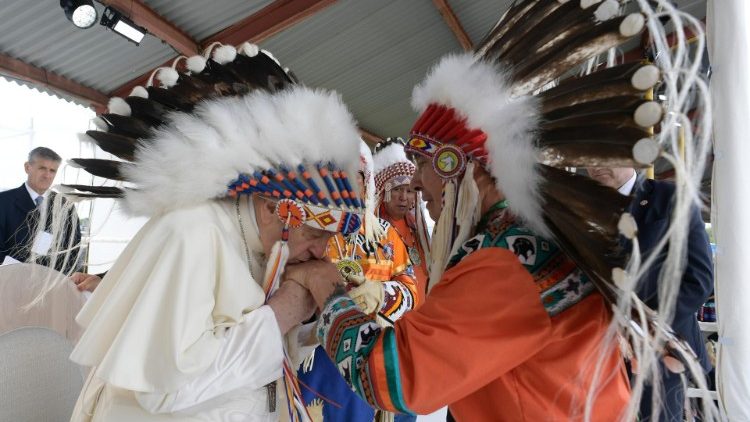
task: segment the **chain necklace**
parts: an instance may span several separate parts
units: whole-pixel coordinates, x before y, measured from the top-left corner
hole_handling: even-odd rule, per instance
[[[242,220],[240,210],[240,197],[238,197],[235,204],[236,206],[236,212],[240,229],[240,231],[244,247],[248,268],[248,269],[252,274],[251,267],[251,263],[249,249]]]
[[[396,223],[391,223],[391,226],[397,234],[401,240],[404,245],[406,246],[409,257],[413,265],[420,266],[422,261],[421,255],[417,246],[417,240],[416,236],[412,235],[411,245],[407,243],[405,238],[396,226]],[[408,229],[409,227],[408,222],[404,216],[404,221]]]
[[[240,210],[240,197],[238,196],[235,203],[235,207],[241,235],[244,247],[248,268],[252,278],[252,272],[249,248],[248,245]],[[276,390],[277,388],[276,381],[271,381],[270,383],[264,386],[266,390],[268,411],[272,413],[276,411],[276,404],[277,398]],[[249,206],[253,206],[250,202]]]

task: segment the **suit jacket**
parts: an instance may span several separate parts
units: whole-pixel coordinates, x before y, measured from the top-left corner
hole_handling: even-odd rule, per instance
[[[702,337],[695,314],[713,292],[713,265],[710,244],[699,209],[695,206],[691,211],[687,250],[687,262],[680,286],[672,326],[677,334],[689,343],[698,356],[705,370],[711,369]],[[634,188],[634,199],[629,209],[638,225],[638,240],[644,259],[651,254],[653,249],[668,229],[673,206],[675,187],[672,183],[639,178]],[[637,290],[638,296],[649,306],[656,310],[658,303],[658,277],[666,250],[661,257],[639,283]]]
[[[30,248],[36,228],[36,223],[39,218],[39,211],[30,196],[24,184],[19,187],[0,193],[0,263],[8,256],[25,263],[29,257]],[[73,245],[79,245],[81,237],[77,216],[73,207],[69,213],[67,221],[75,225],[73,233],[74,238]],[[75,268],[77,262],[70,262],[63,268],[63,260],[59,259],[55,266],[57,270],[67,272]],[[65,230],[64,246],[70,241],[69,226]],[[46,257],[40,257],[37,262],[47,266],[49,261]],[[46,223],[48,231],[54,217],[49,213]],[[51,204],[55,194],[51,193],[48,199]]]

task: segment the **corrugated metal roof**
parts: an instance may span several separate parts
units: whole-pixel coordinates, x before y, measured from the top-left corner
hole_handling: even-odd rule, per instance
[[[308,85],[335,89],[340,92],[362,126],[382,136],[405,135],[415,115],[408,104],[413,86],[420,81],[437,58],[450,51],[460,51],[460,46],[431,1],[398,0],[394,1],[365,1],[347,0],[336,4],[262,43],[262,47],[272,52],[284,66],[290,67],[301,80]]]
[[[57,0],[45,0],[33,1],[11,0],[0,2],[0,52],[16,58],[32,65],[43,68],[100,91],[108,92],[167,60],[174,55],[174,51],[160,40],[147,35],[139,47],[100,25],[83,30],[77,28],[67,20]],[[102,7],[96,3],[97,8],[101,14]]]
[[[106,93],[160,65],[176,55],[175,51],[168,45],[150,34],[146,35],[139,47],[98,24],[84,30],[76,28],[66,18],[57,0],[3,0],[0,5],[0,52],[35,66],[51,71],[87,86]],[[256,12],[273,1],[271,0],[252,1],[232,0],[211,1],[193,0],[187,1],[151,0],[146,3],[158,13],[174,23],[196,40],[201,40]],[[94,3],[100,15],[103,9],[102,5]]]
[[[513,0],[486,0],[458,1],[454,0],[449,3],[474,45],[480,42],[487,32],[491,29],[513,2]]]
[[[434,62],[446,53],[461,51],[461,47],[431,0],[341,0],[268,39],[261,46],[276,55],[283,65],[290,67],[305,84],[338,90],[364,128],[383,136],[405,135],[415,118],[409,100],[413,86],[421,80]],[[0,7],[0,52],[45,69],[106,93],[145,73],[176,55],[172,48],[148,34],[139,47],[98,25],[86,30],[75,28],[66,18],[57,0],[1,0]],[[147,5],[197,40],[201,40],[258,11],[273,1],[269,0],[244,1],[240,0],[144,0]],[[477,43],[500,17],[512,0],[450,0],[450,4],[472,41]],[[705,9],[705,0],[679,0],[682,6],[694,10]]]
[[[196,1],[152,0],[144,0],[144,3],[196,40],[200,41],[205,39],[235,22],[253,14],[274,1],[272,0],[256,0],[252,1],[244,0]]]

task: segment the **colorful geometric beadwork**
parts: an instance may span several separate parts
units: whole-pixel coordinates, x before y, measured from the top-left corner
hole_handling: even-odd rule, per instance
[[[433,158],[432,163],[434,169],[439,176],[445,179],[448,179],[456,177],[462,174],[466,167],[467,161],[466,156],[462,150],[456,146],[449,144],[444,144],[437,149]]]
[[[276,213],[280,220],[286,224],[289,228],[299,228],[306,222],[306,214],[304,209],[294,201],[289,199],[282,199],[277,202],[276,209]]]
[[[434,157],[436,151],[442,144],[428,137],[420,135],[413,135],[406,144],[405,149],[408,152],[414,153],[429,158]]]
[[[540,294],[540,299],[549,316],[555,316],[565,311],[584,299],[595,290],[595,286],[577,266],[554,244],[518,224],[513,217],[498,208],[490,213],[485,223],[480,225],[477,235],[465,242],[450,259],[448,268],[453,267],[472,253],[480,249],[493,247],[506,249],[511,251],[532,276]]]
[[[411,162],[399,162],[391,165],[377,173],[374,178],[376,190],[376,192],[381,192],[385,190],[389,191],[393,188],[405,184],[409,184],[415,172],[416,168]]]
[[[487,164],[487,151],[485,147],[487,136],[481,129],[467,127],[467,119],[454,109],[446,106],[433,103],[429,105],[414,125],[410,132],[410,138],[405,147],[407,152],[421,155],[431,159],[435,158],[439,148],[445,145],[452,145],[459,148],[464,154],[467,160],[472,159],[483,165]]]
[[[252,174],[241,174],[228,185],[227,196],[232,196],[256,194],[279,201],[276,210],[278,216],[290,227],[300,227],[303,223],[318,229],[346,234],[357,232],[361,224],[365,204],[353,189],[347,173],[330,163],[324,164],[319,163],[314,167],[323,184],[322,188],[313,175],[304,165],[299,165],[293,170],[283,166],[277,169],[271,168],[261,172],[257,171]]]

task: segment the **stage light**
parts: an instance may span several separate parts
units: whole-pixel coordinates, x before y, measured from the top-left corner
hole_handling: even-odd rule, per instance
[[[112,7],[106,7],[103,13],[100,24],[111,29],[137,45],[141,42],[147,32],[145,29],[135,24],[121,13]]]
[[[67,18],[76,26],[83,29],[91,27],[96,23],[97,17],[97,12],[93,4],[92,0],[60,0],[60,5],[63,9]]]

